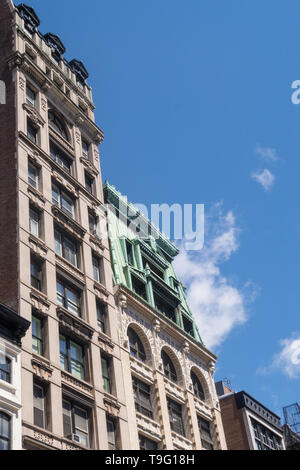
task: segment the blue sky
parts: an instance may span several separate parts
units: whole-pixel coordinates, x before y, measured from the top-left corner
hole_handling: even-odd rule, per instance
[[[297,0],[189,0],[185,2],[177,0],[89,0],[85,1],[32,0],[29,4],[34,7],[41,20],[41,31],[59,34],[67,49],[66,58],[83,60],[90,74],[89,82],[94,89],[97,122],[106,134],[101,150],[102,177],[107,178],[135,203],[204,203],[209,222],[205,250],[200,254],[185,254],[179,268],[185,280],[194,284],[194,292],[190,293],[192,304],[206,310],[207,325],[217,328],[225,321],[224,331],[212,338],[206,333],[214,351],[220,355],[215,379],[230,378],[235,390],[244,389],[278,413],[284,405],[300,400],[300,367],[298,357],[300,350],[299,304],[300,228],[299,210],[300,130],[300,107],[291,103],[291,83],[300,78],[299,29],[300,5]],[[205,286],[219,297],[217,304],[198,294],[197,286]],[[203,267],[213,268],[208,278],[206,273],[196,268],[199,261]],[[187,262],[195,268],[192,278],[186,271]],[[216,241],[221,242],[221,250],[216,251]]]

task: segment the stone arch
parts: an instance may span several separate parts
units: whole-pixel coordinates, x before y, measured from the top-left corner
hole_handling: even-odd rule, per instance
[[[71,142],[71,135],[70,130],[68,124],[62,114],[57,111],[57,110],[53,108],[49,108],[48,110],[48,114],[49,126],[53,128],[55,130],[64,138],[69,142]],[[52,124],[51,126],[50,122],[51,120]]]
[[[160,354],[160,358],[161,358],[163,351],[168,355],[173,364],[176,371],[177,379],[177,385],[182,386],[184,386],[185,382],[184,378],[183,369],[179,359],[177,355],[172,348],[166,345],[161,346]]]
[[[193,365],[190,369],[189,379],[190,381],[190,386],[192,393],[193,391],[193,387],[191,375],[192,375],[193,372],[201,384],[203,391],[205,400],[203,401],[208,401],[210,398],[210,391],[209,386],[205,377],[201,370],[197,366]]]
[[[144,362],[148,365],[152,366],[153,364],[153,357],[151,345],[148,337],[144,330],[143,330],[141,326],[134,322],[129,322],[126,329],[126,334],[128,337],[128,329],[132,329],[137,335],[141,341],[145,351],[146,357],[146,361]]]

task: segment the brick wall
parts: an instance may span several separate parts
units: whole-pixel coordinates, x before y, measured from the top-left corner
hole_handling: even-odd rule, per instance
[[[4,81],[6,86],[6,104],[0,105],[0,301],[18,310],[17,299],[18,295],[17,280],[18,275],[17,238],[17,195],[16,154],[16,128],[15,95],[15,85],[12,78],[13,71],[10,71],[7,63],[7,59],[13,52],[13,36],[12,23],[13,19],[10,0],[0,0],[0,80]]]
[[[242,410],[237,409],[235,400],[234,395],[230,395],[220,400],[221,412],[222,419],[228,450],[249,450],[249,446],[247,436],[243,419]]]

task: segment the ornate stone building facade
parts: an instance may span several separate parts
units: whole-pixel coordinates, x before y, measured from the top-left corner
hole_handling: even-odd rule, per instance
[[[31,324],[22,344],[22,390],[23,448],[28,449],[105,449],[118,447],[129,448],[128,427],[120,349],[118,345],[118,312],[115,308],[108,241],[100,239],[98,227],[105,216],[98,147],[104,135],[94,121],[94,108],[91,89],[86,82],[88,74],[83,64],[78,60],[66,61],[65,47],[59,37],[51,33],[43,34],[38,30],[40,21],[34,10],[25,4],[15,7],[11,0],[0,0],[0,81],[5,84],[6,96],[5,104],[0,104],[0,300],[15,310]],[[111,391],[106,386],[105,358],[109,358],[114,370],[115,379]],[[110,335],[102,333],[100,318],[102,308],[107,312]]]
[[[11,0],[0,0],[0,82],[5,93],[0,106],[0,299],[31,324],[23,340],[21,357],[22,407],[22,448],[27,449],[193,449],[225,449],[225,444],[218,401],[214,389],[213,374],[216,357],[205,348],[185,299],[184,290],[173,271],[172,262],[177,253],[176,247],[160,234],[156,241],[136,239],[121,222],[116,233],[112,232],[110,241],[103,236],[107,223],[98,147],[103,138],[103,132],[95,123],[91,88],[87,85],[88,73],[83,63],[76,59],[69,61],[65,58],[66,48],[59,37],[52,33],[42,34],[39,29],[40,21],[35,11],[25,4],[15,6]],[[120,194],[107,184],[105,188],[106,200],[112,205],[120,201]]]
[[[216,358],[203,344],[191,312],[187,304],[184,287],[177,278],[171,262],[178,253],[176,246],[160,233],[113,187],[106,182],[104,192],[109,214],[108,225],[115,290],[116,303],[119,309],[119,323],[121,358],[124,375],[126,400],[128,413],[130,448],[188,450],[199,449],[226,449],[221,419],[219,404],[214,385],[213,375]]]

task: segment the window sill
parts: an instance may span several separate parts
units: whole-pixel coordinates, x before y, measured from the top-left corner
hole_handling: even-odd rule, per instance
[[[2,389],[9,392],[10,393],[15,395],[17,390],[16,391],[16,387],[12,385],[13,384],[7,382],[0,379],[0,389]]]

